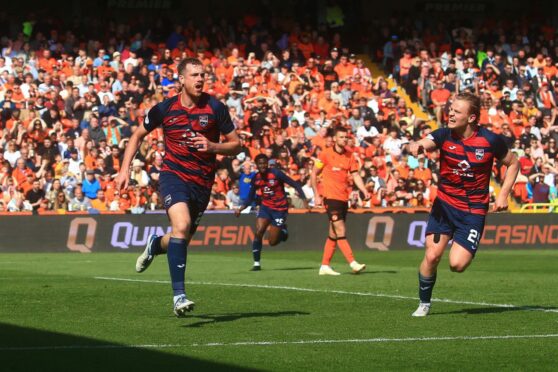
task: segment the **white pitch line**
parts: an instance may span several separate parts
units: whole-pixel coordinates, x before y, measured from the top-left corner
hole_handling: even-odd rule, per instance
[[[361,292],[338,290],[332,290],[305,288],[287,286],[265,285],[256,284],[234,283],[203,282],[194,281],[186,283],[193,285],[225,286],[234,287],[240,287],[266,289],[273,289],[297,291],[303,292],[324,293],[350,295],[408,300],[418,300],[418,297],[367,292]],[[467,305],[506,308],[531,311],[537,311],[558,313],[558,309],[547,309],[540,307],[522,306],[510,304],[501,304],[482,302],[464,301],[439,298],[433,298],[431,301],[438,302]],[[109,277],[94,277],[95,279],[113,281],[138,282],[164,284],[170,284],[170,281],[136,279]]]
[[[540,334],[536,335],[499,335],[477,336],[456,336],[393,338],[344,339],[329,339],[282,341],[253,341],[222,343],[209,343],[201,344],[197,343],[191,344],[148,344],[126,345],[108,344],[102,345],[71,345],[49,346],[0,347],[0,351],[34,351],[57,350],[74,350],[109,349],[153,349],[176,348],[223,347],[230,346],[264,346],[287,345],[322,344],[364,343],[414,342],[447,341],[464,341],[487,340],[537,339],[546,338],[558,338],[558,334]]]

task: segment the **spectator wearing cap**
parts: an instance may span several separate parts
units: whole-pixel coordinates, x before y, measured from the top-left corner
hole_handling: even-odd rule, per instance
[[[336,67],[340,60],[340,55],[339,50],[337,47],[333,47],[330,51],[329,58],[327,59],[331,60],[333,68],[334,67]]]
[[[104,80],[108,80],[112,75],[115,71],[111,65],[110,66],[111,58],[109,55],[104,55],[102,60],[102,64],[101,65],[97,67],[97,74],[98,78]]]
[[[72,175],[77,177],[80,173],[80,164],[82,164],[81,160],[78,156],[78,150],[75,148],[70,150],[70,157],[68,167],[68,172]]]
[[[356,132],[356,136],[358,140],[361,147],[366,148],[372,145],[372,142],[375,137],[379,136],[378,130],[372,124],[371,118],[367,118],[363,120],[363,125],[358,128]]]
[[[95,176],[95,171],[91,169],[86,171],[86,176],[82,183],[82,190],[86,197],[92,200],[97,198],[97,192],[101,189],[101,185]]]
[[[144,163],[138,159],[134,159],[132,162],[132,169],[130,175],[130,179],[135,181],[140,187],[144,187],[148,186],[150,178],[149,177],[146,171],[143,169]]]

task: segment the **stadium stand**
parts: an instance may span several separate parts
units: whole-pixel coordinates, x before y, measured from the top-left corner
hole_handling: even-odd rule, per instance
[[[246,185],[256,170],[252,160],[258,153],[266,153],[275,165],[302,184],[310,201],[314,197],[308,176],[318,153],[331,144],[330,134],[335,126],[347,126],[352,134],[349,146],[360,165],[360,173],[374,197],[363,201],[357,190],[351,193],[351,208],[428,208],[436,195],[437,152],[416,158],[406,152],[406,143],[423,137],[443,123],[454,92],[469,89],[483,96],[482,124],[503,135],[520,158],[523,169],[513,192],[516,203],[547,203],[556,199],[556,93],[558,89],[558,49],[548,47],[555,37],[552,29],[531,30],[523,37],[509,25],[489,29],[491,20],[484,20],[477,34],[467,25],[440,24],[444,32],[435,35],[431,28],[407,29],[395,21],[374,38],[385,43],[372,52],[375,63],[345,46],[341,32],[298,25],[283,33],[275,26],[263,27],[258,18],[246,17],[237,24],[230,20],[211,22],[213,32],[205,34],[192,22],[156,32],[137,32],[118,23],[109,25],[115,33],[104,33],[97,39],[81,38],[64,22],[22,22],[19,32],[3,35],[0,62],[0,212],[64,213],[69,212],[117,212],[140,213],[163,208],[156,186],[164,151],[160,129],[151,133],[142,145],[134,163],[129,190],[121,193],[114,189],[113,177],[117,174],[126,141],[154,104],[179,92],[176,67],[183,57],[197,57],[203,62],[207,75],[205,90],[225,102],[244,144],[239,156],[221,159],[208,209],[232,209],[247,193]],[[288,190],[293,208],[302,206],[293,190]],[[498,165],[494,169],[496,191],[502,171]],[[535,31],[542,31],[543,38],[537,38]]]

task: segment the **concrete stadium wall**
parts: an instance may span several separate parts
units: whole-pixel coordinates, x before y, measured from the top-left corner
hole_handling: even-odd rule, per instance
[[[66,252],[70,251],[86,253],[93,252],[141,252],[149,235],[153,233],[162,234],[169,230],[166,214],[149,214],[145,215],[71,215],[49,216],[0,216],[0,252]],[[392,250],[411,249],[423,249],[427,213],[411,214],[348,214],[348,238],[354,249]],[[489,214],[480,249],[503,249],[524,248],[533,249],[558,249],[558,227],[556,214]],[[191,243],[192,249],[206,251],[244,250],[249,248],[254,235],[255,215],[243,215],[237,219],[230,213],[207,213]],[[290,236],[288,241],[273,248],[283,250],[321,250],[327,234],[327,218],[325,214],[290,214],[288,221]]]

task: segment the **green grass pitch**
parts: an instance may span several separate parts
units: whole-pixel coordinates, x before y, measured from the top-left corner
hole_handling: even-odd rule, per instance
[[[369,265],[365,273],[353,276],[338,251],[332,265],[344,274],[338,277],[321,277],[317,275],[322,252],[274,252],[272,248],[264,247],[261,272],[249,272],[251,261],[249,249],[242,253],[189,253],[187,270],[187,291],[197,308],[186,318],[177,319],[172,315],[171,296],[166,257],[158,257],[144,274],[135,274],[135,254],[0,254],[0,371],[157,371],[168,367],[188,371],[211,370],[317,370],[321,371],[414,370],[557,370],[558,361],[558,251],[481,251],[466,273],[452,274],[447,267],[447,254],[440,267],[431,317],[417,319],[409,316],[417,305],[417,267],[423,253],[419,251],[375,252],[356,251],[356,259]]]

